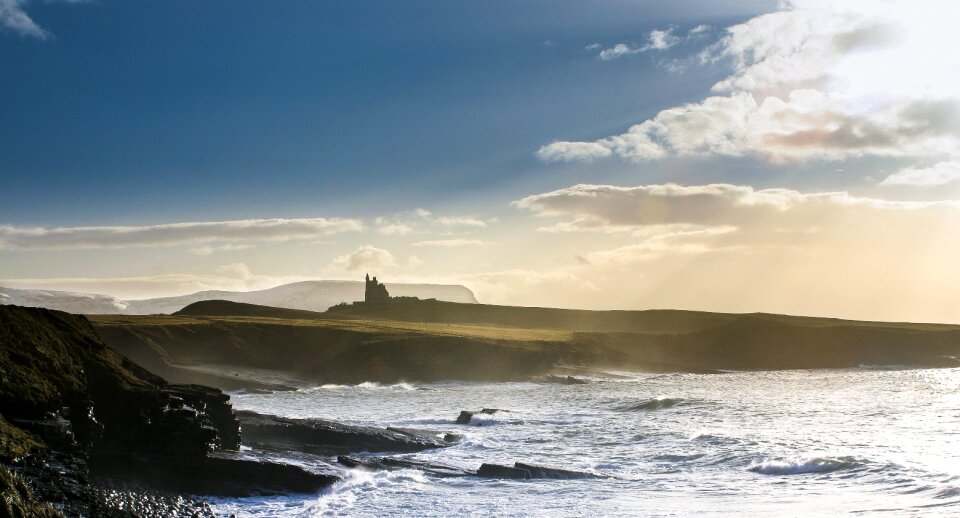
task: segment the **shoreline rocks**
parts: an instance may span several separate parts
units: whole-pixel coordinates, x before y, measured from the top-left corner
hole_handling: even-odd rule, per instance
[[[459,441],[463,437],[457,434],[402,428],[382,428],[348,425],[334,421],[319,419],[295,419],[238,410],[237,415],[240,421],[246,443],[322,454],[344,454],[362,451],[377,452],[387,451],[404,452],[417,452],[427,449],[447,447]]]
[[[85,317],[42,309],[0,305],[0,469],[29,488],[37,501],[55,505],[67,516],[131,516],[132,501],[144,506],[144,515],[168,516],[171,508],[189,515],[209,515],[201,500],[176,496],[159,498],[157,490],[189,494],[235,496],[319,491],[340,479],[334,473],[316,473],[290,464],[241,456],[228,450],[237,450],[241,444],[240,424],[225,393],[212,387],[170,384],[105,345]],[[28,494],[19,491],[16,497],[22,501]]]
[[[462,425],[470,424],[474,416],[478,414],[492,415],[505,410],[493,408],[484,408],[478,411],[472,411],[462,410],[454,423]]]
[[[349,468],[360,468],[372,470],[415,469],[428,474],[439,477],[455,477],[474,476],[474,472],[451,466],[410,459],[403,459],[388,457],[351,457],[340,455],[337,460],[340,464]]]
[[[374,470],[416,469],[429,475],[440,477],[463,477],[474,476],[484,478],[521,480],[540,479],[571,480],[582,479],[605,478],[604,476],[590,473],[536,465],[527,463],[515,462],[513,466],[502,465],[490,463],[483,463],[476,471],[422,460],[392,457],[353,457],[341,455],[337,459],[340,464],[349,468]]]

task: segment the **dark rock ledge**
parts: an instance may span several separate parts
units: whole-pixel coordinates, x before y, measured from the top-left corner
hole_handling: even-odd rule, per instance
[[[437,477],[456,477],[473,476],[487,478],[528,480],[526,479],[559,479],[566,480],[579,479],[606,478],[601,475],[589,473],[542,466],[532,464],[517,462],[512,466],[484,463],[475,471],[421,460],[389,457],[360,457],[338,456],[338,462],[346,467],[373,470],[416,469]]]
[[[393,427],[383,428],[350,425],[323,419],[293,419],[238,410],[237,414],[242,425],[245,443],[262,447],[287,449],[316,454],[341,454],[364,451],[371,452],[416,452],[428,449],[448,447],[462,439],[461,435],[436,431]]]
[[[319,491],[339,479],[334,473],[312,473],[300,467],[231,453],[241,445],[240,425],[227,396],[217,389],[195,385],[172,385],[104,345],[85,317],[50,310],[0,305],[0,477],[4,478],[0,500],[19,507],[0,509],[0,513],[28,516],[206,516],[211,514],[202,502],[181,494],[231,496]]]

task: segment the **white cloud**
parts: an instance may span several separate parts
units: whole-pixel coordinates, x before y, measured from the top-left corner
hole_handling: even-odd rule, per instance
[[[258,240],[279,241],[295,239],[308,239],[340,233],[362,230],[363,226],[359,220],[351,219],[304,218],[300,219],[257,219],[211,222],[194,222],[141,226],[59,227],[16,227],[8,225],[0,225],[0,249],[90,249],[165,246],[222,240]]]
[[[445,240],[433,240],[419,241],[412,244],[412,246],[419,247],[453,247],[476,246],[482,246],[488,244],[482,240],[460,239],[447,239]]]
[[[253,248],[253,245],[224,244],[226,245],[216,246],[206,245],[190,249],[190,252],[196,255],[207,256],[220,252],[226,252],[244,250]]]
[[[43,40],[50,38],[51,34],[36,23],[26,12],[26,7],[30,4],[30,0],[0,0],[0,27],[24,36],[37,38]],[[44,0],[48,3],[84,3],[88,0]]]
[[[250,280],[256,277],[245,263],[240,262],[238,263],[232,263],[221,265],[216,268],[217,273],[225,274],[245,280]]]
[[[571,218],[561,224],[544,228],[549,232],[587,231],[609,233],[630,231],[649,240],[653,239],[725,236],[736,230],[736,237],[764,243],[785,242],[785,234],[808,233],[828,221],[835,228],[845,225],[871,226],[917,224],[921,221],[952,221],[960,218],[960,201],[921,202],[891,201],[853,196],[845,192],[803,193],[788,189],[755,189],[749,186],[722,184],[691,186],[667,184],[630,187],[603,185],[580,185],[528,197],[514,202],[515,206],[530,210],[541,216]]]
[[[673,34],[674,28],[669,28],[664,30],[652,30],[649,36],[649,43],[642,50],[665,50],[670,48],[680,42],[680,38]]]
[[[956,161],[942,162],[926,168],[917,168],[909,167],[889,176],[882,181],[879,185],[892,186],[906,185],[927,187],[930,186],[938,186],[960,181],[960,162]]]
[[[666,29],[654,29],[649,33],[646,44],[638,46],[632,46],[625,43],[619,43],[607,49],[600,50],[597,56],[599,60],[610,61],[622,57],[649,51],[652,50],[666,50],[678,44],[682,39],[673,34],[675,28],[671,27]],[[587,50],[595,50],[601,48],[601,45],[594,43],[586,47]]]
[[[22,35],[42,39],[46,39],[49,35],[47,32],[34,22],[24,10],[24,7],[28,4],[28,0],[0,0],[0,25],[7,29]]]
[[[446,227],[464,227],[483,228],[487,226],[488,222],[481,219],[470,216],[436,216],[431,212],[422,208],[414,209],[414,214],[430,223]]]
[[[690,39],[696,38],[701,36],[708,32],[712,28],[708,25],[704,24],[700,24],[689,30],[687,34],[687,38]]]
[[[454,217],[443,216],[439,217],[435,217],[432,221],[439,225],[447,227],[467,227],[482,228],[487,226],[487,222],[478,218],[470,217]]]
[[[714,61],[727,58],[732,61],[733,74],[715,85],[713,89],[718,92],[751,91],[755,92],[774,91],[782,85],[808,85],[826,78],[834,67],[849,53],[871,46],[883,46],[891,43],[898,30],[892,12],[883,8],[886,2],[836,2],[832,4],[800,1],[787,3],[784,10],[759,16],[744,23],[727,28],[725,37],[716,45],[706,50],[704,59]]]
[[[545,160],[588,160],[593,157],[613,154],[630,160],[651,160],[674,156],[724,155],[731,156],[751,155],[776,161],[811,159],[837,160],[859,156],[928,157],[960,153],[960,103],[956,100],[919,100],[890,102],[867,113],[854,111],[838,99],[816,90],[792,90],[784,99],[771,96],[759,102],[753,93],[740,92],[727,97],[711,96],[702,101],[664,110],[651,119],[632,127],[625,133],[592,142],[555,142],[540,149],[537,155]],[[569,149],[589,149],[590,153],[565,152]]]
[[[340,256],[333,260],[333,268],[349,271],[368,270],[377,271],[395,266],[394,256],[388,250],[377,248],[371,245],[365,245],[358,248],[352,253]]]
[[[783,9],[728,28],[723,38],[700,53],[701,63],[728,63],[733,73],[713,86],[714,95],[697,102],[662,110],[652,118],[636,124],[624,133],[589,142],[559,141],[541,147],[537,154],[543,160],[588,160],[612,155],[631,160],[655,160],[673,156],[709,155],[752,156],[778,162],[801,160],[839,160],[859,156],[907,157],[930,163],[930,159],[949,160],[960,155],[960,77],[954,72],[960,65],[960,57],[941,49],[960,45],[960,39],[951,25],[952,15],[960,14],[960,5],[925,2],[888,2],[867,0],[852,2],[797,1],[784,3]],[[638,49],[628,46],[612,52],[611,56],[625,55]],[[666,65],[681,70],[686,61],[670,61]]]
[[[620,43],[609,48],[601,50],[598,55],[599,60],[610,61],[621,57],[638,53],[643,51],[639,48],[634,48],[624,43]]]
[[[383,223],[378,227],[377,232],[382,235],[406,235],[411,233],[415,230],[409,225],[402,223],[394,222],[396,223]]]
[[[547,161],[572,161],[574,160],[585,161],[611,156],[612,152],[610,148],[599,143],[589,142],[567,142],[559,141],[543,147],[537,152],[540,159]]]

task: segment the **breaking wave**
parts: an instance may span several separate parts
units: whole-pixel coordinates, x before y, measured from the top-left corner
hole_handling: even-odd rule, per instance
[[[790,475],[816,473],[827,473],[858,468],[863,466],[864,462],[852,457],[812,457],[792,460],[769,459],[754,463],[747,467],[749,471],[766,475]]]
[[[667,409],[692,403],[688,400],[680,398],[653,398],[636,403],[618,406],[615,410],[629,412],[651,411]]]

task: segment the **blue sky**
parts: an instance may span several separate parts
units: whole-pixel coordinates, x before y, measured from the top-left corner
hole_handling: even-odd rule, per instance
[[[485,302],[595,308],[674,307],[728,311],[771,311],[871,318],[960,321],[954,300],[960,281],[953,271],[960,257],[955,231],[960,220],[960,62],[948,51],[958,40],[948,22],[960,7],[931,1],[590,1],[302,1],[160,2],[0,0],[0,286],[91,291],[132,298],[175,294],[211,288],[254,289],[307,278],[359,278],[367,269],[387,280],[466,284]]]
[[[278,217],[330,212],[398,210],[443,198],[460,203],[480,193],[509,198],[525,187],[561,185],[565,179],[537,161],[532,151],[558,137],[590,138],[621,129],[666,105],[694,100],[724,72],[710,69],[671,78],[655,68],[659,55],[632,60],[627,66],[609,66],[583,48],[590,43],[639,40],[647,30],[672,24],[687,28],[706,22],[724,25],[748,18],[770,3],[712,2],[709,10],[693,1],[659,5],[653,2],[327,2],[245,0],[226,4],[217,2],[107,2],[90,3],[30,3],[26,12],[52,36],[44,40],[7,31],[0,38],[0,63],[9,73],[1,84],[0,152],[4,177],[13,183],[2,198],[6,222],[21,224],[82,224],[162,222],[174,218]],[[90,206],[76,205],[77,196],[98,200]]]

